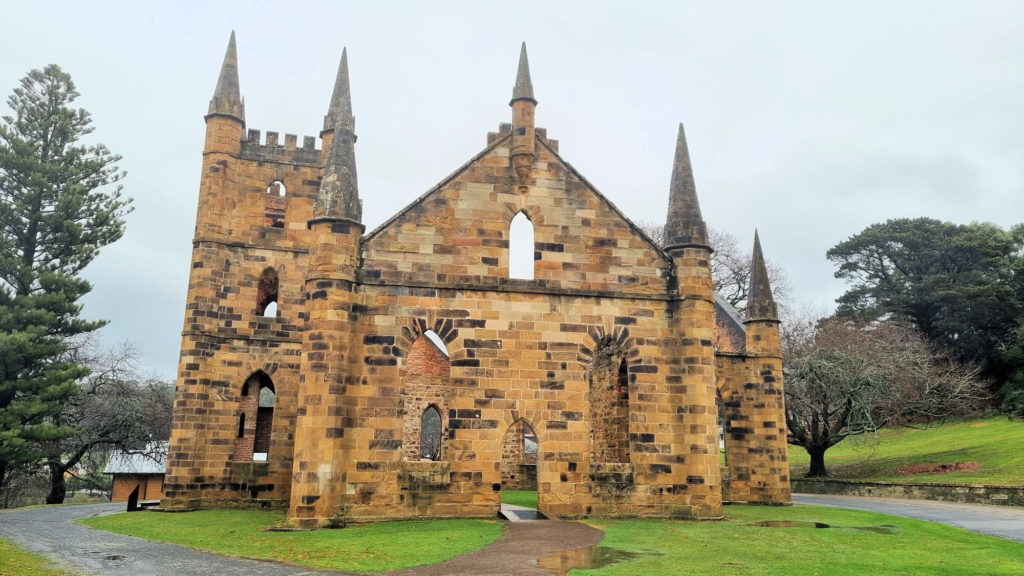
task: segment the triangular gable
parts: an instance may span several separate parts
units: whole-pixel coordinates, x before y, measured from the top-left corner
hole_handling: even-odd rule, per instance
[[[363,243],[368,242],[399,220],[409,211],[422,204],[434,194],[440,191],[496,148],[502,145],[507,140],[511,139],[511,133],[507,132],[500,135],[492,142],[458,168],[371,231],[363,236]],[[612,211],[619,215],[631,230],[646,241],[653,249],[657,251],[667,260],[671,260],[670,256],[640,227],[636,224],[570,163],[566,160],[552,147],[548,144],[547,139],[537,135],[535,140],[551,154],[571,173],[582,182]]]
[[[668,294],[672,259],[557,152],[555,147],[539,134],[536,138],[536,155],[528,193],[522,193],[510,161],[511,133],[504,132],[462,166],[363,238],[361,280],[365,283],[397,283],[409,286],[458,286],[523,290],[539,288],[580,290],[595,294]],[[534,247],[531,253],[509,249],[510,223],[518,212],[524,212],[534,227]],[[534,258],[534,278],[524,281],[510,276],[510,259],[519,262],[528,255]]]
[[[431,188],[422,194],[374,229],[363,236],[363,243],[369,242],[397,221],[401,220],[404,215],[414,208],[422,204],[432,195],[444,189],[447,185],[473,166],[477,162],[486,156],[493,150],[498,147],[506,140],[511,138],[511,134],[507,133],[498,137],[470,159]]]

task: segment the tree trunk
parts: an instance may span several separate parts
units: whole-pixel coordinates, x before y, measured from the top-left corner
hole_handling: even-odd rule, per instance
[[[9,507],[9,490],[7,474],[7,468],[6,461],[0,460],[0,498],[2,498],[2,502],[0,502],[0,509],[5,509]]]
[[[46,504],[61,504],[64,502],[66,493],[66,484],[64,476],[64,470],[59,462],[50,461],[48,465],[50,473],[50,491],[46,498]]]
[[[810,467],[806,477],[823,477],[828,476],[824,461],[825,448],[811,447],[804,447],[810,456]]]

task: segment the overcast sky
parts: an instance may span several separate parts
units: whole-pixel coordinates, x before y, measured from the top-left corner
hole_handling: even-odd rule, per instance
[[[927,2],[449,2],[344,4],[339,2],[9,2],[0,17],[0,91],[6,97],[28,70],[56,62],[72,75],[82,96],[76,103],[93,113],[95,133],[90,137],[124,156],[125,191],[135,199],[125,238],[106,249],[85,273],[96,287],[86,299],[85,317],[111,320],[103,332],[107,342],[134,341],[145,367],[171,380],[176,372],[198,193],[205,115],[230,33],[235,29],[248,128],[315,136],[322,126],[342,48],[348,46],[364,221],[371,230],[483,148],[487,132],[511,120],[510,99],[521,40],[528,44],[539,126],[560,142],[560,154],[634,221],[664,222],[677,124],[684,122],[703,214],[710,227],[729,232],[747,247],[758,227],[766,256],[785,269],[797,301],[828,308],[844,289],[824,255],[827,249],[871,224],[891,218],[927,216],[956,222],[989,221],[1007,227],[1024,219],[1024,2]]]

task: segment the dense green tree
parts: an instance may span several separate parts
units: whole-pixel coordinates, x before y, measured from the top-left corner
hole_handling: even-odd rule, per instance
[[[77,336],[96,330],[105,323],[81,319],[79,300],[92,286],[78,275],[96,256],[100,248],[120,238],[131,200],[123,197],[119,181],[124,175],[115,165],[120,158],[101,145],[80,145],[79,140],[93,130],[88,112],[70,107],[78,94],[69,75],[55,65],[30,72],[7,100],[12,114],[3,116],[0,126],[0,490],[9,467],[42,458],[38,445],[74,434],[73,427],[60,425],[52,419],[78,390],[76,382],[88,374],[88,369],[67,356],[69,342]]]
[[[1024,305],[1020,263],[1024,246],[1024,227],[1019,225],[1009,231],[988,223],[955,224],[926,218],[892,220],[871,226],[829,250],[827,256],[838,268],[836,277],[847,281],[852,287],[838,299],[838,313],[861,321],[888,318],[914,326],[933,344],[949,351],[958,361],[981,364],[984,374],[998,384],[1005,383],[1024,366],[1014,365],[1015,357],[1004,352],[1018,336]]]

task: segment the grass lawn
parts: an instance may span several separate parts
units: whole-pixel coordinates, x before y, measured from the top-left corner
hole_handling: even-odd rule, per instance
[[[591,520],[590,524],[605,531],[606,536],[600,545],[627,550],[661,553],[591,571],[573,570],[570,574],[581,576],[685,574],[689,576],[722,575],[736,576],[799,575],[857,576],[898,574],[959,576],[965,574],[1006,575],[1024,575],[1024,544],[972,533],[956,528],[915,520],[857,511],[805,506],[781,507],[745,506],[725,506],[727,520],[719,522],[696,522],[641,520]],[[750,525],[762,521],[820,522],[829,524],[831,528],[797,527],[763,527]],[[878,533],[857,528],[882,526],[894,525],[896,534]]]
[[[954,422],[938,427],[926,429],[896,428],[880,430],[877,439],[860,437],[849,438],[825,452],[825,463],[830,475],[836,478],[901,482],[968,483],[1004,485],[1024,485],[1024,420],[997,416],[987,418]],[[981,462],[979,471],[958,471],[941,474],[931,473],[900,475],[896,470],[901,464],[939,464],[957,462]],[[810,459],[802,447],[790,446],[789,454],[793,478],[805,475]]]
[[[501,490],[501,499],[502,503],[527,507],[536,509],[538,506],[538,498],[537,491],[525,490]]]
[[[0,538],[0,576],[64,576],[66,573],[53,567],[46,559],[26,551],[8,540]]]
[[[589,520],[590,524],[605,531],[604,547],[656,554],[591,571],[573,571],[578,576],[666,574],[749,576],[826,574],[833,576],[873,574],[956,575],[967,574],[1024,575],[1024,545],[927,522],[858,511],[806,506],[778,507],[726,505],[724,521],[694,522],[658,520]],[[276,560],[306,566],[357,572],[385,571],[425,563],[439,562],[485,545],[500,535],[500,524],[491,521],[465,520],[379,523],[342,529],[305,532],[265,532],[265,528],[282,519],[279,513],[245,510],[220,510],[182,514],[126,513],[80,520],[85,525],[237,556]],[[762,521],[809,523],[808,527],[765,527],[752,525]],[[829,528],[813,528],[815,522],[829,524]],[[864,528],[881,528],[882,534]]]
[[[205,510],[178,514],[148,512],[124,513],[83,519],[78,522],[91,527],[153,540],[159,540],[228,555],[281,561],[293,564],[352,572],[369,572],[391,570],[444,561],[482,547],[501,536],[501,524],[496,521],[463,519],[395,522],[361,525],[338,530],[322,530],[298,532],[267,532],[267,528],[283,520],[283,512],[249,510]]]

